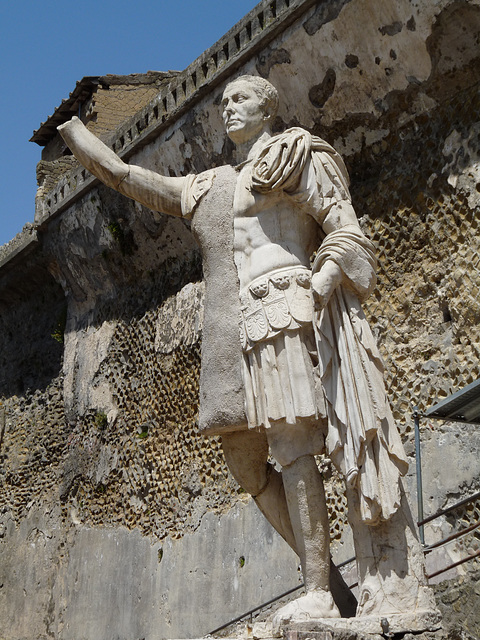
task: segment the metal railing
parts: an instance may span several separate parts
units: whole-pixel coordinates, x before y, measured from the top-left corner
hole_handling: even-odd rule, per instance
[[[428,523],[459,508],[468,504],[473,503],[480,499],[480,490],[469,497],[465,498],[450,506],[440,510],[428,517],[421,520],[417,523],[418,527],[423,530],[423,526]],[[480,528],[480,519],[470,525],[430,545],[424,547],[424,551],[425,555],[438,548],[453,541],[461,538],[471,533]],[[430,574],[426,574],[428,579],[435,577],[451,569],[461,565],[480,556],[480,550],[479,550]]]
[[[224,624],[210,632],[206,635],[212,635],[238,622],[247,618],[251,618],[253,614],[265,608],[291,594],[304,588],[304,582],[275,597],[251,609],[232,620]],[[356,560],[354,556],[336,565],[338,570],[339,569]],[[348,587],[350,588],[356,587],[356,583]]]

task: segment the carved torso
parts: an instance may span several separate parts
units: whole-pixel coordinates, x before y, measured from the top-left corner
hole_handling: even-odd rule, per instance
[[[311,322],[312,314],[309,268],[311,254],[318,247],[321,224],[331,204],[349,196],[342,173],[329,159],[334,151],[322,141],[316,142],[315,152],[326,151],[324,160],[313,166],[309,134],[302,130],[292,130],[279,138],[270,138],[271,143],[281,143],[272,151],[282,153],[286,164],[272,163],[280,171],[269,174],[270,160],[268,140],[259,140],[243,167],[220,167],[188,178],[182,196],[182,213],[192,219],[192,228],[202,250],[206,289],[205,318],[202,340],[202,358],[199,427],[211,433],[247,428],[244,385],[240,368],[243,357],[242,349],[247,350],[257,341],[272,337],[280,331]],[[239,320],[243,317],[245,322],[240,340]],[[267,172],[262,170],[263,159]]]
[[[280,190],[258,193],[251,189],[251,163],[239,170],[229,166],[217,168],[195,178],[193,193],[195,211],[192,221],[192,228],[202,250],[204,273],[206,286],[205,317],[202,341],[202,364],[200,386],[199,427],[210,434],[246,428],[244,384],[240,367],[243,358],[241,349],[248,349],[252,340],[262,340],[286,328],[311,321],[312,307],[308,266],[312,252],[318,245],[318,223],[291,197]],[[262,297],[253,296],[262,308],[259,313],[264,320],[257,321],[258,310],[251,306],[252,290],[259,281],[269,289]],[[245,331],[240,330],[239,323],[242,313],[245,320]],[[277,276],[263,279],[268,274]],[[263,327],[261,335],[257,331]]]
[[[278,269],[300,266],[308,267],[311,254],[318,245],[318,224],[311,216],[303,211],[290,197],[280,190],[264,194],[251,190],[251,167],[248,163],[240,172],[237,181],[234,200],[234,256],[239,278],[241,291],[248,286],[254,279]]]

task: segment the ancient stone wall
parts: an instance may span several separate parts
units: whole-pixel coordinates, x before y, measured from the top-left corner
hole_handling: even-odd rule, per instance
[[[1,432],[0,619],[5,640],[36,637],[87,638],[178,637],[204,633],[298,583],[297,561],[289,549],[258,520],[249,501],[229,476],[216,439],[206,439],[195,431],[203,293],[201,261],[187,222],[151,212],[93,181],[83,169],[74,169],[38,198],[35,225],[38,238],[29,255],[17,254],[13,266],[1,255],[0,398],[5,422]],[[112,136],[109,142],[126,159],[168,175],[184,175],[235,160],[233,145],[223,137],[219,103],[226,81],[242,73],[261,74],[276,84],[283,98],[275,130],[301,125],[330,142],[343,154],[351,175],[353,200],[363,229],[379,248],[378,286],[365,307],[385,360],[387,384],[396,418],[409,454],[413,456],[412,406],[424,408],[478,377],[480,370],[478,322],[480,277],[477,220],[480,192],[478,109],[480,5],[472,1],[408,2],[404,0],[332,0],[328,2],[265,1]],[[426,507],[431,512],[480,489],[478,427],[423,424]],[[332,534],[340,559],[349,556],[341,483],[324,460],[331,489]],[[455,513],[428,531],[435,540],[479,514]],[[473,539],[445,555],[453,561],[478,547]],[[273,553],[279,580],[269,579]],[[255,530],[269,544],[253,543]],[[88,625],[81,609],[91,612]],[[49,173],[49,187],[58,179]]]
[[[133,116],[153,100],[158,94],[162,86],[166,84],[175,76],[175,72],[165,73],[150,72],[146,74],[133,74],[125,76],[109,75],[102,77],[97,91],[93,94],[87,108],[88,128],[101,139],[107,138],[119,126],[126,120]]]

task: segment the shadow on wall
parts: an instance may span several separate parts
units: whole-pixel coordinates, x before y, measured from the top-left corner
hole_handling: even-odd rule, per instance
[[[53,279],[51,275],[34,258],[27,261],[10,276],[9,286],[2,287],[0,294],[0,398],[7,398],[46,389],[52,381],[61,374],[63,353],[63,334],[66,317],[66,302],[63,290]]]

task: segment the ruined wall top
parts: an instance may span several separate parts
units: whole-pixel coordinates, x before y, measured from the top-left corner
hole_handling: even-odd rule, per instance
[[[231,74],[254,53],[255,48],[266,45],[279,32],[315,3],[313,0],[263,0],[216,43],[206,51],[182,72],[173,77],[170,82],[164,83],[159,92],[151,102],[128,120],[110,136],[106,135],[101,136],[121,158],[127,158],[154,138],[227,76]],[[62,181],[49,193],[47,198],[37,205],[35,221],[42,225],[67,207],[76,199],[87,191],[95,180],[84,169],[78,169],[66,182]]]
[[[107,138],[125,121],[136,113],[153,99],[179,73],[175,71],[162,72],[150,71],[146,73],[138,73],[125,75],[109,74],[102,76],[88,76],[77,82],[75,88],[70,94],[40,126],[33,134],[31,141],[43,147],[42,160],[51,162],[64,154],[65,146],[57,132],[57,127],[75,115],[81,118],[90,130],[101,139]]]

